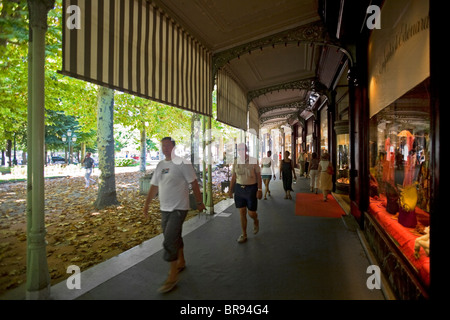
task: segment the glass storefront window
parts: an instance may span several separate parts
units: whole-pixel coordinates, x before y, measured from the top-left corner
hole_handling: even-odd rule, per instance
[[[328,124],[327,111],[328,109],[329,108],[325,107],[320,110],[320,144],[321,154],[322,154],[326,151],[328,151]]]
[[[286,133],[285,134],[285,151],[289,151],[289,152],[292,156],[292,144],[291,135],[291,131],[290,131]]]
[[[430,126],[430,107],[427,86],[428,82],[424,82],[378,113],[370,121],[370,171],[373,179],[377,180],[379,194],[386,195],[387,189],[394,188],[398,192],[412,186],[417,190],[417,200],[416,207],[429,213],[430,188],[430,174],[429,170],[430,146],[429,134]]]
[[[341,193],[348,193],[349,186],[350,182],[349,178],[350,148],[350,138],[348,133],[343,134],[337,134],[336,138],[337,144],[337,165],[336,188],[336,192]]]
[[[369,213],[374,216],[385,230],[396,242],[402,252],[418,272],[424,283],[429,283],[429,259],[428,252],[423,248],[415,248],[414,243],[417,238],[424,235],[429,231],[430,219],[429,215],[431,191],[430,152],[431,148],[430,133],[430,113],[429,78],[391,104],[378,112],[370,120],[370,152]]]
[[[306,151],[307,153],[311,153],[315,151],[313,147],[312,141],[313,143],[313,137],[312,133],[306,136]]]

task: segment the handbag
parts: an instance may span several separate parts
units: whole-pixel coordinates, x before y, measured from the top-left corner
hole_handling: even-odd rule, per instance
[[[326,173],[330,174],[331,175],[335,174],[334,173],[334,170],[331,164],[329,164],[327,168]]]
[[[416,187],[416,184],[413,184],[407,187],[406,187],[401,191],[400,195],[400,199],[399,214],[398,219],[399,223],[405,227],[414,228],[417,224],[417,220],[416,216],[415,209],[417,203],[418,195]]]
[[[415,211],[415,207],[410,211],[406,211],[401,205],[399,208],[398,222],[405,227],[410,228],[415,228],[417,224],[417,220]]]
[[[398,203],[399,197],[397,189],[390,184],[391,183],[386,183],[386,196],[387,200],[386,207],[387,212],[391,213],[392,214],[396,214],[399,210],[399,205]]]
[[[369,195],[370,197],[374,197],[379,196],[378,186],[378,182],[375,177],[371,174],[370,173],[369,188]]]

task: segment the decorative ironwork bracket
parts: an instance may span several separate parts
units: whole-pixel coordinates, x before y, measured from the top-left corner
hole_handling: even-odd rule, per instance
[[[258,110],[260,118],[264,113],[266,113],[274,110],[283,109],[292,109],[301,111],[306,110],[309,106],[307,102],[303,100],[301,101],[297,101],[281,105],[278,105],[269,107],[265,107]]]
[[[286,45],[291,43],[295,43],[299,44],[301,42],[327,44],[334,44],[332,40],[328,36],[325,27],[321,21],[317,21],[299,27],[272,35],[232,48],[213,54],[213,76],[215,76],[218,70],[230,61],[241,56],[242,55],[250,53],[255,50],[261,50],[265,47],[282,44]]]
[[[259,89],[248,92],[247,97],[248,103],[254,99],[260,96],[269,92],[277,91],[282,90],[292,90],[296,89],[303,90],[314,91],[320,94],[326,94],[327,88],[315,78],[307,78],[309,79],[304,79],[280,84]]]

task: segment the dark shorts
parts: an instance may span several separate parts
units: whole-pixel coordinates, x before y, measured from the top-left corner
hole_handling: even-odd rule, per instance
[[[236,208],[241,208],[246,207],[251,211],[256,211],[257,209],[257,196],[256,196],[258,188],[257,184],[251,185],[244,185],[236,184],[234,190],[234,199]]]
[[[271,180],[272,176],[273,175],[263,175],[261,176],[263,180],[267,179]]]
[[[187,210],[175,210],[171,212],[161,211],[161,223],[163,231],[164,237],[163,245],[164,251],[163,259],[170,262],[177,260],[178,256],[178,250],[184,247],[184,244],[182,236],[182,226],[187,214]]]

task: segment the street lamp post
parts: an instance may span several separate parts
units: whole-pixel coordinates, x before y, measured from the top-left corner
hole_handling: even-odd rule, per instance
[[[62,140],[63,142],[68,141],[69,155],[69,164],[71,164],[71,159],[72,155],[71,148],[71,140],[74,144],[76,142],[77,138],[77,137],[74,133],[72,137],[72,131],[69,129],[67,132],[67,136],[64,134],[63,133]]]

